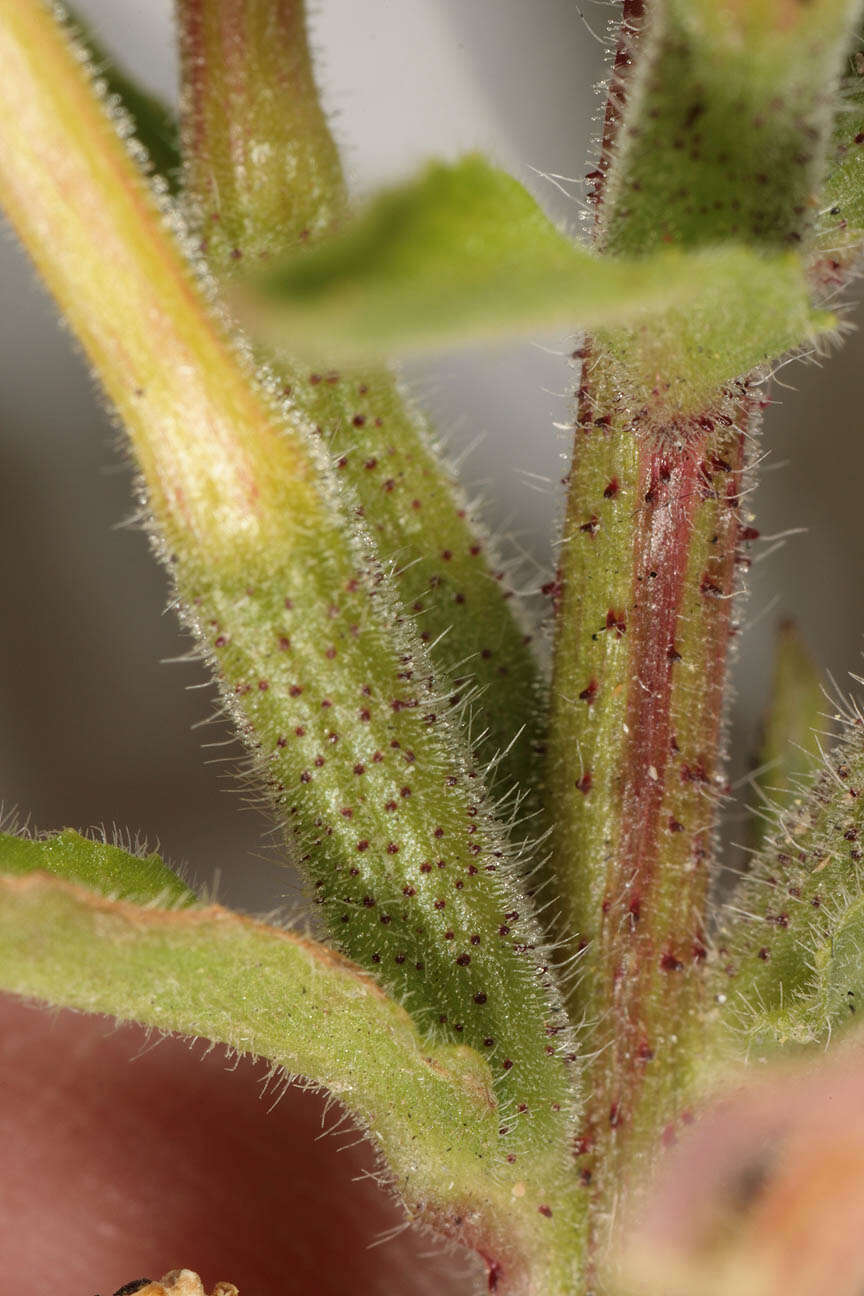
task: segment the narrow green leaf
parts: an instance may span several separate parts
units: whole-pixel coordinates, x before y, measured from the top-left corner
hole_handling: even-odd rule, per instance
[[[178,908],[196,904],[197,897],[162,860],[156,852],[143,856],[104,841],[84,837],[70,828],[59,833],[37,837],[0,832],[0,872],[18,877],[39,869],[62,879],[84,885],[112,898],[138,904],[157,904],[165,908]]]
[[[794,803],[782,816],[724,914],[714,961],[714,986],[723,1017],[733,1034],[755,1049],[783,1044],[824,1043],[864,1012],[864,970],[860,955],[864,944],[864,873],[861,866],[864,849],[864,722],[853,704],[845,715],[834,717],[845,724],[846,732],[804,800]]]
[[[822,686],[822,677],[793,622],[785,621],[778,629],[771,696],[765,715],[753,784],[762,802],[753,818],[750,845],[758,851],[770,833],[773,815],[791,808],[801,797],[800,781],[814,769],[820,754],[819,731],[824,729],[826,701]]]
[[[360,358],[383,353],[395,354],[551,328],[641,322],[649,345],[644,370],[655,362],[657,317],[675,307],[683,313],[665,324],[664,349],[694,334],[691,350],[723,377],[732,378],[752,364],[783,351],[807,337],[812,327],[802,271],[794,258],[765,259],[743,249],[707,250],[691,256],[666,251],[641,260],[602,260],[558,232],[523,186],[479,157],[470,155],[454,165],[432,164],[413,182],[384,192],[336,237],[273,268],[257,279],[258,297],[248,308],[268,337],[310,356]]]
[[[859,29],[846,63],[840,91],[840,102],[835,121],[829,166],[820,198],[817,225],[810,249],[812,272],[817,283],[829,290],[843,285],[859,263],[864,250],[864,33]]]
[[[84,21],[73,7],[68,7],[71,28],[77,41],[88,53],[90,66],[97,79],[103,83],[109,100],[115,99],[130,117],[134,125],[136,138],[145,148],[155,171],[166,181],[170,190],[176,190],[181,163],[177,123],[171,110],[160,99],[144,90],[112,57],[98,40],[89,24]]]

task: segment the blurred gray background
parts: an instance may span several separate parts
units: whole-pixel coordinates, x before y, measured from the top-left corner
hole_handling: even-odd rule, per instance
[[[197,666],[161,663],[187,649],[170,614],[165,614],[166,586],[141,533],[121,526],[130,511],[129,473],[86,369],[11,237],[0,244],[0,439],[3,503],[0,513],[0,590],[7,628],[0,644],[0,799],[42,827],[120,825],[140,832],[233,904],[259,911],[283,902],[289,882],[265,836],[269,825],[219,765],[206,765],[202,744],[221,734],[192,727],[210,711]],[[602,74],[608,5],[585,0],[585,23],[571,0],[320,0],[313,18],[322,84],[356,193],[408,172],[427,156],[481,147],[529,185],[551,213],[578,229],[580,188],[568,183],[571,200],[539,172],[579,177],[601,105],[593,86]],[[858,666],[864,607],[858,593],[864,562],[860,501],[863,337],[855,333],[824,368],[787,366],[764,434],[768,455],[755,501],[757,524],[765,537],[804,527],[777,551],[770,540],[757,546],[743,642],[734,672],[737,694],[732,727],[735,779],[745,770],[769,676],[772,633],[780,613],[794,612],[814,653],[841,681]],[[513,534],[543,569],[549,566],[567,443],[552,425],[566,420],[572,373],[561,356],[566,340],[442,358],[409,374],[455,454],[481,437],[463,468],[465,480],[487,497],[489,524]],[[142,79],[169,98],[175,95],[170,0],[79,0],[80,9]],[[731,808],[726,832],[735,840],[737,813]]]

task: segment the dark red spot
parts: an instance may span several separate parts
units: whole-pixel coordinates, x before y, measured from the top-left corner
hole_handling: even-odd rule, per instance
[[[663,970],[669,972],[677,972],[683,970],[683,964],[672,952],[667,952],[662,956],[660,965]]]
[[[363,775],[365,772],[365,767],[362,763],[358,763],[353,766],[353,771],[355,775]]]
[[[626,632],[626,620],[624,612],[610,608],[607,612],[605,626],[606,630],[615,630],[616,637],[620,637]]]
[[[356,849],[361,852],[367,850],[369,846],[369,841],[364,839],[359,841],[358,841]]]
[[[354,427],[359,428],[365,425],[366,419],[364,415],[356,414],[352,419],[352,423]]]
[[[471,956],[465,952],[456,957],[456,963],[460,966],[466,966],[470,964],[471,960]]]
[[[398,853],[399,849],[399,845],[393,842],[389,842],[387,846],[387,853],[392,855]]]
[[[598,683],[596,678],[592,678],[584,689],[579,692],[579,699],[586,702],[590,705],[595,699],[598,689]]]
[[[538,1206],[538,1212],[542,1215],[547,1218],[552,1218],[552,1211],[550,1207],[546,1204],[542,1204]]]
[[[603,494],[605,499],[613,499],[619,494],[619,483],[617,477],[613,477],[609,482],[605,488]]]
[[[479,1005],[484,1005],[487,1001],[487,996],[484,992],[479,992],[474,995],[474,1002]]]
[[[586,796],[590,792],[592,785],[592,776],[590,771],[586,771],[576,784],[576,789]]]

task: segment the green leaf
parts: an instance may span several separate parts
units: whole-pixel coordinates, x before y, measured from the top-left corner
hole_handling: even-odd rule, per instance
[[[114,61],[94,35],[89,25],[70,7],[68,11],[72,30],[78,43],[88,52],[90,67],[95,77],[103,83],[109,99],[115,98],[130,117],[134,125],[136,138],[146,149],[154,169],[167,183],[170,190],[176,189],[181,165],[177,123],[171,111],[161,100],[144,90]]]
[[[216,904],[170,911],[105,897],[64,879],[26,868],[26,860],[5,837],[0,855],[0,989],[82,1011],[104,1013],[160,1029],[208,1039],[265,1058],[291,1079],[301,1077],[334,1093],[373,1138],[408,1214],[476,1248],[510,1274],[532,1274],[530,1290],[563,1296],[577,1285],[581,1201],[560,1148],[550,1150],[539,1137],[532,1157],[501,1156],[499,1126],[503,1117],[488,1064],[469,1047],[432,1042],[421,1034],[406,1010],[386,995],[372,978],[331,950],[299,935],[234,914]],[[118,866],[112,889],[129,894],[139,886],[137,859],[126,857],[132,879],[124,880]],[[90,844],[78,837],[76,872]],[[3,876],[8,856],[14,863],[14,876]]]
[[[841,86],[840,103],[835,120],[830,163],[820,197],[817,227],[810,251],[812,272],[817,282],[830,289],[845,283],[860,261],[864,247],[864,34],[860,29],[848,58]]]
[[[0,872],[14,876],[22,876],[37,870],[92,888],[104,895],[138,904],[157,904],[166,908],[179,908],[197,904],[197,897],[160,858],[158,854],[139,855],[107,842],[86,838],[71,828],[38,838],[0,832]]]
[[[796,344],[808,333],[809,311],[802,272],[795,258],[765,258],[737,247],[685,255],[670,251],[640,260],[601,259],[572,242],[551,223],[534,200],[517,181],[473,154],[452,165],[433,163],[412,183],[385,191],[334,238],[311,250],[294,255],[256,280],[257,298],[247,304],[253,322],[271,339],[308,355],[357,359],[383,353],[398,355],[467,341],[498,338],[549,328],[572,328],[646,321],[675,307],[685,313],[673,327],[676,335],[694,331],[694,313],[704,299],[709,308],[695,317],[701,350],[718,350],[711,321],[722,298],[722,336],[736,339],[733,369],[720,377],[734,377],[751,363]]]
[[[88,1012],[100,1012],[225,1043],[241,1051],[257,1054],[344,1097],[354,1113],[377,1127],[393,1164],[406,1162],[427,1141],[428,1172],[440,1196],[447,1176],[464,1179],[475,1162],[493,1162],[496,1104],[486,1063],[465,1047],[432,1046],[422,1040],[407,1013],[381,991],[372,979],[338,955],[297,935],[247,919],[214,905],[177,913],[109,899],[43,873],[18,871],[22,876],[0,878],[0,984],[5,990]],[[452,1158],[439,1158],[441,1137],[454,1142]]]
[[[844,722],[847,731],[803,800],[797,800],[781,817],[726,910],[718,937],[714,971],[715,989],[731,1032],[754,1047],[827,1042],[837,1032],[855,1021],[864,1004],[864,968],[860,957],[864,941],[864,749],[861,714],[853,703],[845,714],[834,717]]]
[[[826,704],[821,675],[793,622],[785,621],[778,629],[771,696],[764,718],[756,771],[752,780],[762,803],[762,811],[754,817],[750,844],[758,850],[771,830],[772,815],[793,807],[802,795],[800,788],[801,780],[814,769],[820,754],[819,733],[825,726],[824,715]]]

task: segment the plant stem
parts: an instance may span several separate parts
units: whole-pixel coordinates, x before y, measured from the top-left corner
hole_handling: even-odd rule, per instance
[[[727,644],[731,628],[736,559],[741,541],[740,491],[753,398],[742,388],[736,409],[732,402],[662,436],[635,436],[605,389],[603,353],[585,357],[557,610],[558,632],[550,728],[552,751],[576,754],[577,762],[551,761],[549,772],[559,890],[565,899],[566,929],[577,934],[581,953],[574,974],[573,1006],[592,1027],[587,1109],[577,1145],[582,1173],[599,1216],[611,1212],[615,1197],[665,1121],[672,1120],[690,1075],[688,1061],[698,1023],[706,943],[704,926],[716,798],[722,778],[718,763]],[[582,871],[573,871],[572,860],[586,861]]]
[[[178,0],[177,15],[181,62],[181,131],[186,202],[196,206],[194,220],[210,263],[219,268],[270,258],[274,252],[327,231],[344,213],[346,197],[340,158],[318,98],[309,51],[304,0]]]
[[[539,793],[545,702],[526,620],[515,605],[511,575],[437,451],[430,430],[392,374],[382,367],[347,373],[273,354],[265,357],[295,416],[325,445],[335,469],[349,527],[360,517],[372,536],[383,565],[391,565],[400,599],[418,622],[421,636],[455,703],[470,698],[479,762],[493,762],[488,781],[497,795],[506,796],[518,839],[534,838],[542,833]],[[278,257],[301,241],[313,241],[332,227],[345,210],[344,186],[336,148],[318,101],[309,54],[303,3],[291,0],[266,5],[257,0],[183,0],[178,6],[182,83],[181,106],[186,202],[192,224],[213,273],[225,282],[247,265]]]
[[[720,768],[724,681],[740,545],[755,534],[742,525],[739,500],[760,401],[749,379],[720,390],[705,390],[698,362],[686,367],[681,350],[647,339],[653,385],[636,399],[616,356],[643,341],[606,334],[584,347],[566,528],[557,583],[557,631],[550,732],[550,802],[563,932],[582,953],[574,971],[573,1012],[590,1026],[589,1101],[577,1149],[591,1197],[593,1246],[600,1265],[617,1199],[628,1192],[649,1148],[685,1102],[703,1022],[705,919]],[[742,7],[709,0],[657,0],[648,6],[637,68],[622,61],[628,89],[626,109],[614,77],[598,183],[598,243],[608,256],[640,255],[665,242],[690,247],[743,236],[768,250],[796,244],[807,231],[808,196],[821,179],[833,110],[833,90],[854,7],[839,0],[825,0],[792,16],[775,3]],[[624,30],[620,47],[629,58],[630,30]]]

